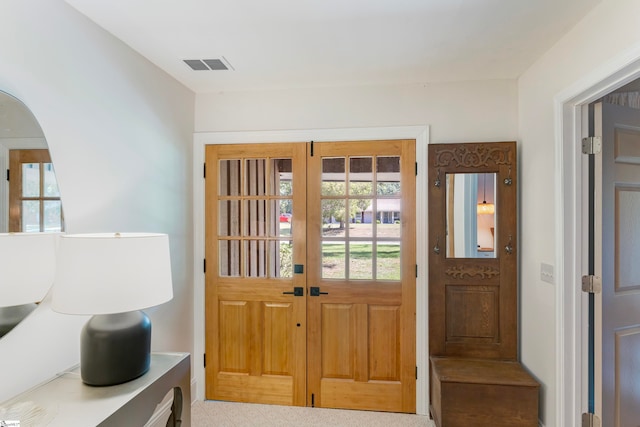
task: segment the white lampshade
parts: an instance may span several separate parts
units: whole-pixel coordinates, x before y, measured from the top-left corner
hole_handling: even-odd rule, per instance
[[[56,311],[69,314],[107,314],[120,313],[143,309],[161,304],[170,300],[173,295],[168,235],[164,234],[130,233],[101,233],[99,234],[85,234],[65,235],[60,238],[57,267],[54,282],[52,300],[52,308]]]
[[[60,233],[0,233],[0,307],[8,307],[37,302],[42,300],[53,283],[56,258],[56,248]]]

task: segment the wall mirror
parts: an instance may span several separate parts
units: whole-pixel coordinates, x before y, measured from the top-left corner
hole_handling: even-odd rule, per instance
[[[498,210],[495,199],[496,172],[487,173],[447,173],[445,185],[446,196],[446,256],[450,258],[494,258],[498,255],[495,250],[496,234],[496,221]]]
[[[5,92],[0,92],[0,169],[2,176],[0,183],[0,233],[15,232],[33,233],[38,232],[59,232],[64,230],[64,222],[60,195],[46,140],[40,126],[32,113],[23,102]],[[45,291],[28,304],[10,305],[0,300],[0,337],[8,332],[31,312],[45,295]],[[0,270],[0,295],[4,293],[10,295],[14,294],[12,280],[5,280]],[[34,257],[33,269],[38,267]]]
[[[53,165],[44,135],[37,121],[31,112],[21,101],[6,93],[0,91],[0,169],[3,175],[8,174],[9,180],[3,179],[0,185],[0,232],[56,232],[63,231],[64,227],[62,204]]]

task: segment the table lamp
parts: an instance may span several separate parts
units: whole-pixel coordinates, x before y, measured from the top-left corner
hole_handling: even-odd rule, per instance
[[[60,237],[52,298],[52,309],[60,313],[93,315],[84,327],[81,334],[81,354],[80,369],[83,382],[93,386],[108,386],[127,382],[145,374],[150,367],[151,321],[141,310],[167,302],[173,297],[168,235],[164,234],[136,233],[100,233],[96,234],[68,234]]]

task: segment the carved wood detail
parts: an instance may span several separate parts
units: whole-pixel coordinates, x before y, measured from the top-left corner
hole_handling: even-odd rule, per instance
[[[467,168],[475,168],[484,166],[499,165],[511,165],[512,161],[511,156],[511,149],[508,147],[487,147],[481,144],[468,146],[468,144],[464,145],[460,144],[460,147],[448,148],[436,148],[435,167],[443,166],[444,167],[451,166]]]
[[[454,266],[446,269],[445,273],[448,275],[457,279],[462,279],[466,274],[470,277],[479,276],[483,279],[489,279],[495,276],[499,276],[500,272],[499,270],[491,267],[472,266],[468,267],[464,266]]]

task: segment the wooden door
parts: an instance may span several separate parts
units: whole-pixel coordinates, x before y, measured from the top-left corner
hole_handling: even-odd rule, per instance
[[[435,144],[429,146],[429,314],[429,343],[431,356],[448,356],[515,360],[517,356],[517,219],[516,193],[517,189],[516,142]]]
[[[206,399],[290,405],[306,405],[306,272],[304,266],[306,259],[306,177],[305,172],[306,144],[252,144],[248,145],[216,145],[206,147],[206,291]],[[297,287],[303,292],[294,292]]]
[[[9,232],[59,232],[64,230],[64,221],[59,189],[48,149],[25,149],[23,150],[9,150],[9,157],[10,161],[9,168]]]
[[[640,111],[632,108],[602,103],[602,167],[601,217],[596,211],[596,222],[602,217],[601,230],[601,263],[602,291],[601,313],[602,325],[601,331],[602,425],[615,427],[637,425],[640,419],[640,371],[638,367],[638,356],[640,352],[640,264],[637,257],[640,252],[640,154]],[[596,108],[596,122],[600,121],[599,108]]]
[[[416,272],[415,237],[415,140],[336,143],[315,143],[308,161],[308,303],[308,381],[307,406],[406,412],[415,412],[415,280]]]

